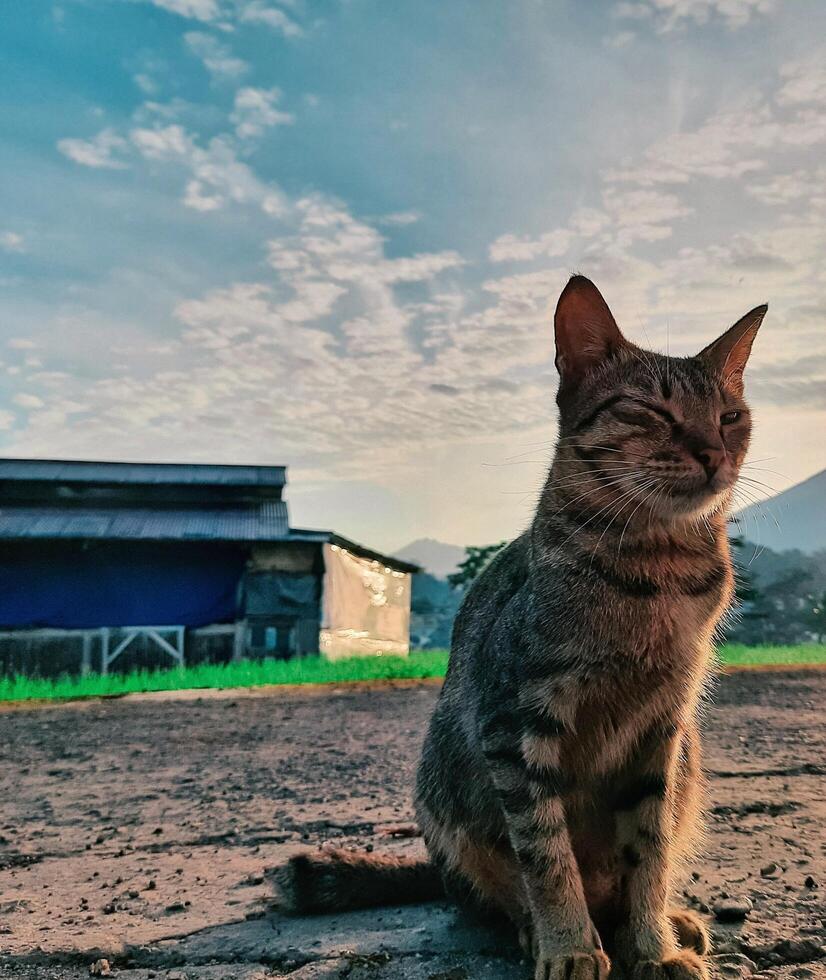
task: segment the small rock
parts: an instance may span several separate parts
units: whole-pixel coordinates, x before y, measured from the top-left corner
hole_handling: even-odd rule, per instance
[[[737,922],[744,921],[753,908],[753,904],[747,897],[733,898],[726,898],[718,900],[713,906],[713,913],[718,922]]]
[[[714,957],[714,962],[721,977],[730,978],[734,980],[741,980],[741,978],[747,978],[758,972],[758,965],[741,953],[729,952]]]
[[[89,974],[92,976],[112,976],[112,971],[108,959],[100,958],[92,963],[89,967]]]
[[[780,873],[780,869],[777,863],[772,861],[760,869],[761,876],[766,878],[775,877]]]
[[[778,956],[779,961],[784,964],[795,963],[807,963],[823,958],[826,953],[826,948],[813,940],[805,939],[786,939],[775,943],[772,949],[773,953]]]
[[[818,888],[818,884],[816,880],[813,876],[810,875],[806,877],[804,883],[805,887],[812,890]]]

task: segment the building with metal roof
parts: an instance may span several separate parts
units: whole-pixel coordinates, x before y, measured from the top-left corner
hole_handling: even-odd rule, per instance
[[[284,466],[256,466],[1,459],[0,476],[0,670],[54,673],[62,669],[119,669],[143,651],[136,663],[172,657],[177,661],[266,655],[289,656],[320,652],[332,657],[355,653],[408,651],[410,579],[417,567],[352,542],[332,531],[290,528]],[[61,656],[50,656],[48,649],[59,643]]]

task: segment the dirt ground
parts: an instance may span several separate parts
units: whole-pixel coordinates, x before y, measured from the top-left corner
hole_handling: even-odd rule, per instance
[[[531,972],[509,940],[463,919],[448,905],[413,906],[300,920],[281,917],[273,909],[267,870],[298,849],[328,842],[414,851],[420,841],[389,839],[385,828],[411,819],[411,789],[417,753],[438,687],[425,685],[229,694],[215,696],[133,698],[0,712],[0,980],[80,980],[101,957],[122,980],[261,980],[288,976],[293,980],[526,980]],[[709,832],[705,853],[687,871],[682,886],[685,902],[701,911],[715,932],[715,967],[719,977],[826,978],[826,714],[826,672],[738,673],[721,679],[707,717],[707,763],[710,775]],[[714,908],[746,899],[752,904],[744,922],[718,922]]]

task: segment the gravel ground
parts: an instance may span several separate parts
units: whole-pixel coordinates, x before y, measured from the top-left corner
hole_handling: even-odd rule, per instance
[[[128,980],[260,980],[290,976],[290,980],[526,980],[531,973],[508,939],[460,918],[449,905],[434,904],[304,919],[284,919],[275,911],[267,871],[299,848],[331,842],[415,851],[421,842],[387,836],[392,825],[412,820],[410,795],[419,744],[438,690],[432,683],[152,697],[0,711],[0,980],[79,980],[95,969]],[[722,677],[707,715],[707,761],[710,777],[708,843],[681,883],[686,903],[703,913],[714,930],[719,978],[826,979],[826,722],[826,671],[745,672]],[[720,923],[713,910],[729,905],[751,906],[743,922]]]

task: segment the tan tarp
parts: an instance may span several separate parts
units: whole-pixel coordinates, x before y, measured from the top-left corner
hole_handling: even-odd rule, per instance
[[[411,574],[393,570],[379,562],[358,556],[336,545],[324,544],[323,549],[325,568],[320,639],[320,652],[331,659],[358,654],[392,653],[406,655],[409,651],[409,633],[411,590]]]

